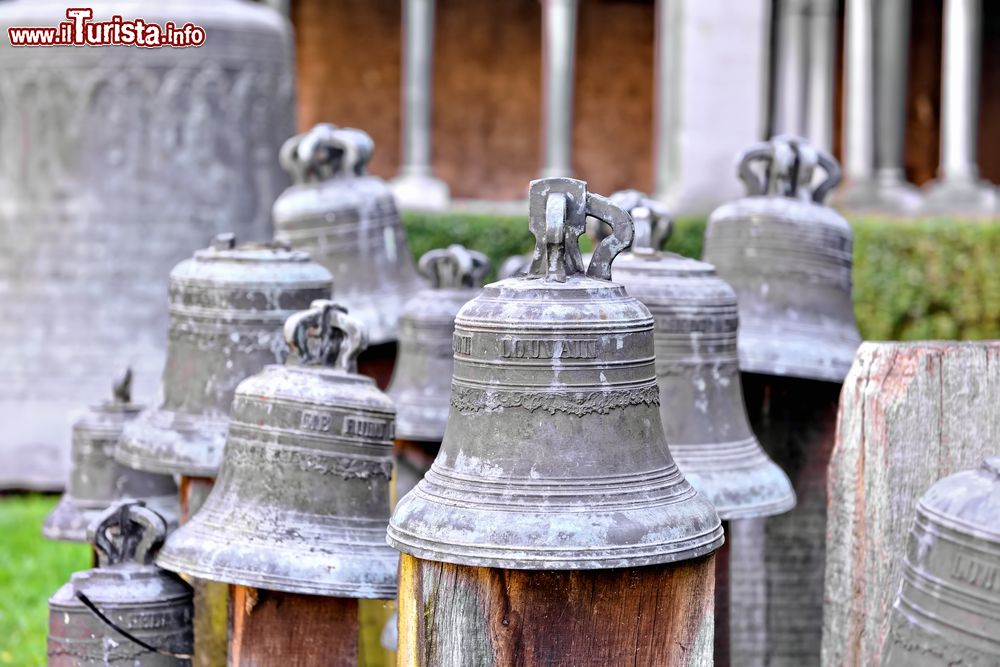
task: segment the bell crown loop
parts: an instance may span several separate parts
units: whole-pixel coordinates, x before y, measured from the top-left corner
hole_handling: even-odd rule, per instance
[[[737,175],[744,184],[749,196],[780,196],[811,201],[821,205],[830,191],[841,182],[841,170],[839,164],[828,152],[815,147],[805,139],[791,135],[779,135],[768,141],[753,145],[738,156]],[[817,167],[823,170],[825,177],[814,189],[812,184],[815,171]]]
[[[128,367],[120,380],[113,382],[112,387],[112,398],[111,405],[116,406],[131,405],[131,387],[133,376],[131,367]]]
[[[426,278],[434,289],[448,289],[473,288],[481,285],[490,268],[489,258],[483,253],[468,249],[458,244],[453,244],[447,247],[431,250],[421,256],[417,267],[420,274]]]
[[[324,181],[340,176],[361,176],[366,173],[367,165],[374,151],[374,142],[365,131],[352,128],[342,128],[329,123],[319,123],[308,131],[288,139],[283,145],[279,154],[279,162],[297,184]]]
[[[660,202],[637,190],[622,190],[611,195],[610,200],[630,214],[634,227],[634,237],[630,250],[633,254],[644,255],[659,255],[663,245],[671,236],[673,229],[673,220],[665,206]]]
[[[88,529],[88,538],[98,553],[101,567],[126,563],[151,564],[165,541],[167,534],[167,524],[164,518],[156,512],[146,507],[143,501],[121,503],[109,508],[96,518]]]
[[[314,300],[309,309],[292,315],[285,323],[283,332],[287,345],[299,354],[300,364],[314,366],[330,366],[348,373],[357,373],[357,358],[368,346],[367,332],[360,321],[348,315],[346,308],[328,300]],[[310,339],[316,339],[318,343],[310,346]]]

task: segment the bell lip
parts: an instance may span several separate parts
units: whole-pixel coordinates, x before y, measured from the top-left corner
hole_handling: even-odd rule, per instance
[[[47,539],[66,542],[89,543],[87,532],[89,525],[108,508],[117,503],[128,500],[142,500],[151,509],[157,512],[166,520],[168,531],[174,530],[178,525],[180,512],[179,500],[176,495],[146,497],[138,499],[130,498],[119,498],[103,503],[92,503],[88,506],[64,492],[54,509],[46,515],[41,528],[41,534]]]
[[[159,409],[143,412],[126,426],[113,456],[117,462],[140,471],[196,477],[215,478],[221,465],[229,421],[229,417],[190,415],[168,410]],[[163,421],[170,423],[182,422],[185,427],[176,429],[164,428],[158,424]],[[170,453],[165,456],[153,452]],[[141,428],[141,435],[135,433]],[[181,456],[181,450],[188,456]],[[218,452],[212,453],[213,447]]]
[[[450,408],[450,388],[449,397],[442,401],[437,401],[435,406],[426,401],[408,401],[403,397],[394,396],[392,391],[385,392],[392,398],[396,405],[395,428],[395,439],[438,442],[443,440]],[[440,418],[434,419],[428,419],[421,416],[427,414],[428,409],[440,412]],[[412,408],[414,414],[411,418],[409,413]]]
[[[859,336],[857,340],[845,341],[837,345],[836,354],[828,356],[829,363],[823,363],[821,359],[814,355],[805,358],[797,359],[787,354],[788,342],[801,342],[803,346],[815,349],[817,340],[803,335],[782,335],[779,340],[777,336],[754,330],[742,317],[737,340],[739,363],[741,372],[814,380],[842,384],[852,366],[856,352],[863,341]],[[762,352],[774,350],[773,356]]]

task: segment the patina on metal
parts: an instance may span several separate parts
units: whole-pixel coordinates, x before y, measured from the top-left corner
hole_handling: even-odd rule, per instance
[[[295,183],[278,198],[273,209],[276,238],[286,241],[296,248],[306,250],[333,274],[337,287],[337,299],[366,325],[372,345],[398,340],[398,317],[406,301],[423,286],[415,270],[402,223],[390,188],[382,179],[366,174],[367,164],[374,150],[374,143],[364,131],[323,123],[287,141],[281,151],[281,163],[292,176]]]
[[[661,425],[654,363],[653,322],[648,309],[611,281],[611,260],[632,242],[633,230],[629,214],[600,195],[587,192],[584,181],[548,177],[531,183],[529,227],[537,240],[530,274],[490,284],[456,316],[451,409],[442,447],[428,475],[396,506],[388,531],[388,542],[403,552],[425,560],[514,569],[603,569],[671,562],[707,554],[722,546],[721,522],[713,506],[686,481],[671,458]],[[605,221],[614,232],[600,244],[585,270],[578,245],[588,214]]]
[[[79,542],[88,542],[87,530],[89,525],[109,507],[124,501],[139,499],[166,519],[168,529],[176,528],[179,512],[177,490],[173,477],[131,469],[115,461],[114,454],[124,426],[141,412],[142,406],[131,402],[132,371],[128,370],[123,378],[113,387],[113,398],[84,412],[73,424],[71,471],[66,492],[42,524],[42,535],[51,539]]]
[[[270,206],[289,181],[274,156],[295,128],[293,39],[288,21],[266,6],[242,0],[163,0],[156,2],[33,0],[0,1],[0,133],[0,286],[0,312],[4,313],[0,341],[0,488],[62,489],[68,475],[70,439],[65,416],[103,394],[110,381],[108,359],[116,359],[136,370],[136,396],[152,396],[164,361],[167,314],[161,303],[165,277],[173,266],[215,233],[234,231],[247,240],[271,239]],[[58,27],[72,6],[93,9],[93,22],[110,21],[113,15],[182,27],[188,22],[204,28],[207,40],[198,48],[75,47],[25,48],[11,46],[6,30],[13,26]],[[45,338],[24,335],[24,331],[46,332]]]
[[[270,590],[349,598],[395,598],[398,555],[385,544],[384,535],[388,520],[394,420],[394,404],[375,385],[372,379],[356,374],[356,358],[368,344],[362,323],[331,302],[322,300],[289,318],[284,328],[285,339],[303,363],[271,366],[240,384],[235,395],[224,461],[214,488],[198,513],[171,535],[156,561],[162,567],[204,579]]]
[[[170,328],[167,361],[163,372],[160,407],[144,412],[126,426],[115,456],[121,462],[136,469],[198,477],[214,477],[221,462],[233,393],[240,382],[269,364],[283,361],[287,351],[281,332],[284,321],[293,313],[308,307],[313,300],[330,297],[333,285],[329,272],[302,252],[289,250],[283,243],[237,245],[233,234],[219,235],[208,249],[197,251],[192,258],[179,263],[170,274],[169,291]]]
[[[167,535],[166,520],[141,503],[128,502],[111,507],[98,516],[88,534],[99,556],[99,568],[75,573],[49,600],[48,666],[53,667],[104,667],[116,665],[135,667],[178,667],[191,664],[189,658],[193,648],[192,616],[193,617],[192,589],[180,578],[153,565],[152,561]]]
[[[737,351],[737,303],[735,291],[718,276],[710,264],[660,250],[671,230],[671,219],[660,203],[634,190],[616,193],[610,199],[631,214],[636,232],[630,251],[616,258],[614,279],[625,287],[628,293],[648,307],[654,318],[654,344],[662,423],[671,454],[687,480],[714,504],[722,520],[772,516],[794,508],[795,495],[787,475],[767,456],[751,430],[743,401]]]
[[[956,473],[937,482],[919,501],[903,562],[902,580],[892,613],[883,661],[885,667],[936,667],[943,665],[970,667],[990,667],[1000,664],[1000,455],[986,459],[978,470]]]
[[[851,290],[853,234],[847,221],[822,201],[840,179],[840,167],[832,156],[799,138],[782,136],[751,147],[740,156],[738,172],[749,196],[719,207],[711,214],[706,231],[703,258],[715,266],[720,276],[736,289],[739,303],[739,354],[741,371],[842,383],[861,340],[854,317]],[[817,166],[827,175],[819,186],[811,187]]]

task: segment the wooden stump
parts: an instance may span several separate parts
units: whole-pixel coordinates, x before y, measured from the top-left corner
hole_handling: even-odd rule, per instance
[[[374,379],[379,389],[384,390],[388,387],[393,373],[397,355],[397,342],[390,342],[369,347],[358,357],[358,372]]]
[[[240,586],[230,586],[230,614],[229,667],[358,667],[359,602],[355,599],[323,597],[268,591]]]
[[[845,383],[841,402],[836,446],[830,468],[830,513],[827,548],[826,599],[822,653],[824,666],[876,666],[881,664],[882,650],[889,627],[890,609],[899,585],[900,565],[917,500],[937,480],[960,470],[978,467],[985,454],[1000,454],[1000,342],[920,342],[916,343],[864,343]]]
[[[190,582],[194,590],[194,657],[192,661],[193,667],[213,667],[226,664],[227,652],[227,630],[228,586],[224,584],[191,578]],[[180,513],[179,522],[185,524],[205,501],[214,483],[214,479],[209,478],[181,476],[179,487]]]
[[[712,665],[714,622],[714,555],[674,564],[612,570],[550,571],[508,570],[462,566],[421,560],[405,554],[401,556],[399,591],[399,665],[407,667],[549,666],[606,667],[611,665],[688,667]]]
[[[730,663],[730,602],[731,592],[730,585],[731,577],[730,566],[731,560],[730,556],[731,550],[730,545],[731,537],[730,522],[723,521],[723,527],[725,535],[725,542],[722,547],[715,552],[715,606],[714,637],[714,667],[728,667]]]

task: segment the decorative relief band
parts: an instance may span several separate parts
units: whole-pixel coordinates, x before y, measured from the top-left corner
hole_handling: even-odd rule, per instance
[[[339,477],[344,480],[380,477],[387,479],[391,478],[392,466],[392,459],[369,459],[352,456],[314,453],[295,449],[288,449],[271,446],[265,447],[260,445],[240,442],[237,446],[227,447],[226,458],[227,463],[258,467],[265,465],[272,468],[274,465],[293,466],[302,472]],[[230,444],[238,441],[231,439]]]
[[[531,412],[540,409],[552,415],[559,411],[578,416],[593,414],[607,414],[612,410],[636,405],[659,406],[659,390],[655,384],[636,388],[581,392],[535,392],[486,390],[456,385],[452,386],[451,405],[463,413],[492,412],[507,408],[522,408]]]

